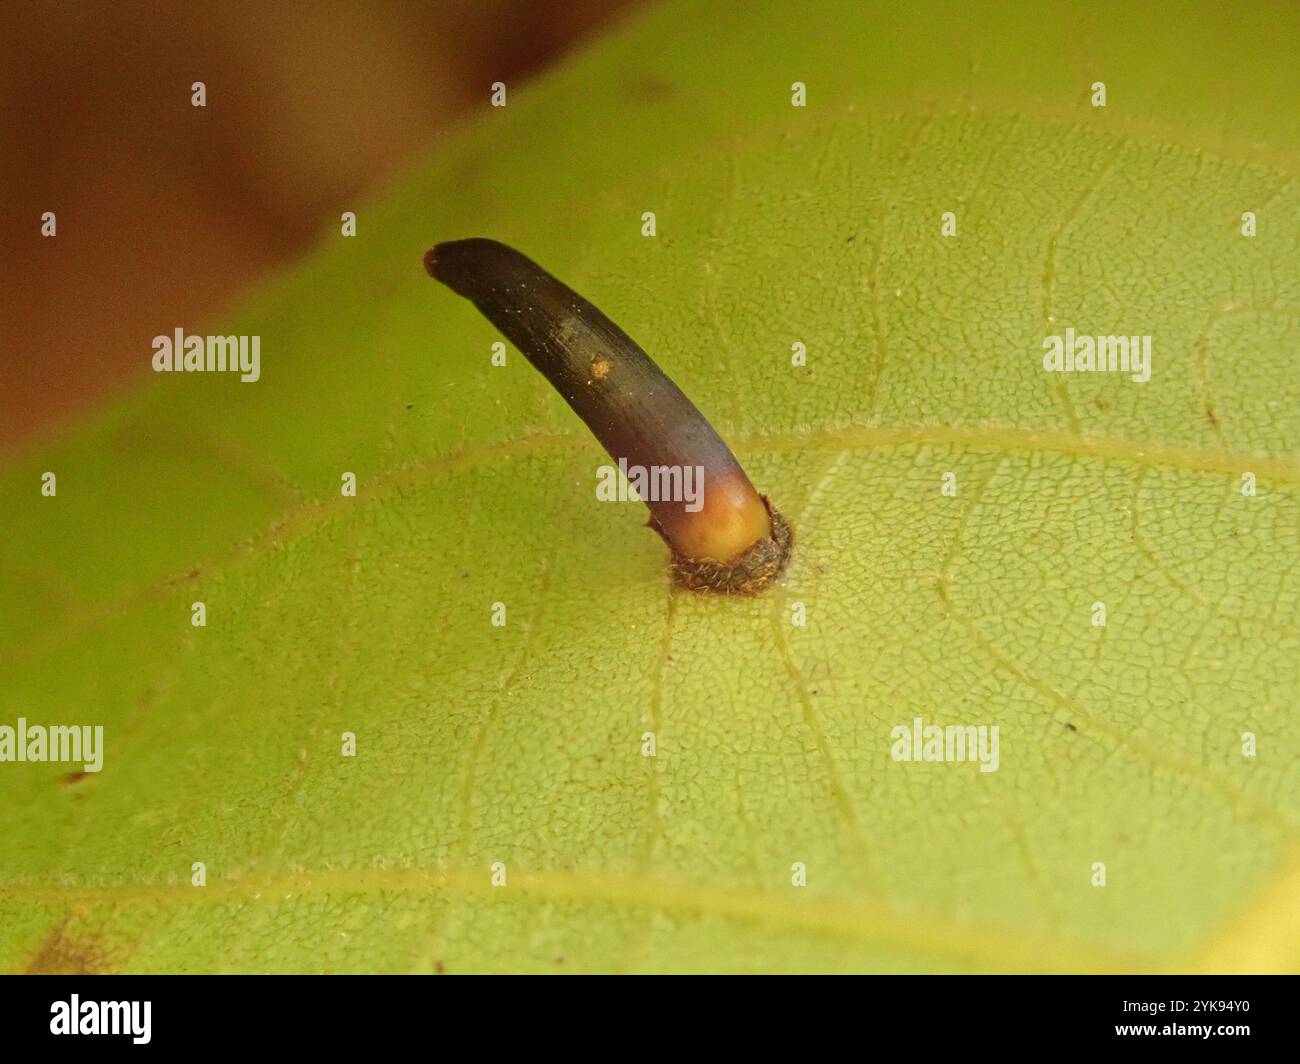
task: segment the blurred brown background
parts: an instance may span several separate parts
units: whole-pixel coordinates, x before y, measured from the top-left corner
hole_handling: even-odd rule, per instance
[[[486,107],[492,81],[513,82],[540,70],[581,39],[593,36],[638,0],[487,0],[149,3],[136,0],[24,3],[5,0],[0,19],[0,188],[4,192],[0,293],[0,454],[73,416],[149,370],[150,338],[171,322],[196,328],[245,288],[303,251],[344,210],[357,210],[409,158],[473,109]],[[57,213],[57,238],[40,236],[43,211]],[[191,83],[206,82],[207,108],[191,107]]]

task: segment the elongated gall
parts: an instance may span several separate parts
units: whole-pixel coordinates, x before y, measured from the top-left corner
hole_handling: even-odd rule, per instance
[[[702,491],[688,498],[679,491],[644,499],[651,512],[650,524],[671,548],[673,577],[682,587],[741,595],[758,592],[778,578],[790,555],[791,529],[782,517],[755,489],[733,454],[700,411],[628,335],[594,306],[515,249],[490,239],[475,238],[438,244],[424,256],[427,273],[473,303],[553,385],[606,449],[626,469],[667,470],[662,482],[681,485],[698,472]]]

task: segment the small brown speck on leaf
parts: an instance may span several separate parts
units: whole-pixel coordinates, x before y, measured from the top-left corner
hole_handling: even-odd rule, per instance
[[[79,770],[69,773],[63,777],[63,783],[68,786],[72,786],[78,783],[86,777],[87,772]]]
[[[72,918],[71,913],[52,929],[22,970],[24,974],[86,975],[107,973],[114,970],[106,951],[97,936],[78,936],[68,933],[68,926]]]
[[[629,97],[638,100],[651,100],[671,96],[677,91],[672,83],[662,79],[651,77],[643,77],[629,83],[626,87],[626,91]]]

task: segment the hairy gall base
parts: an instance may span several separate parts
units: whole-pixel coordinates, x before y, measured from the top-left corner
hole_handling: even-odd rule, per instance
[[[664,539],[671,551],[670,571],[675,583],[686,590],[733,595],[754,595],[766,589],[782,575],[791,555],[793,536],[791,528],[779,511],[774,508],[766,495],[761,495],[770,519],[771,535],[760,539],[738,556],[726,562],[688,558],[679,554],[652,516],[649,523]]]

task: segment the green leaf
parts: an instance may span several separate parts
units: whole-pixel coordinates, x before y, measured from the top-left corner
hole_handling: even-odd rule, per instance
[[[170,373],[4,470],[5,543],[0,568],[0,724],[103,724],[104,770],[77,778],[68,764],[0,764],[0,965],[15,970],[1292,970],[1299,966],[1300,420],[1300,115],[1295,8],[910,6],[671,5],[649,11],[473,123],[360,218],[355,240],[326,229],[318,253],[256,296],[218,331],[261,336],[262,380]],[[695,398],[795,527],[796,553],[783,585],[750,601],[675,594],[641,506],[595,505],[596,443],[518,353],[491,367],[492,328],[420,269],[430,243],[477,234],[512,242],[603,308]],[[1151,376],[1044,373],[1043,338],[1064,331],[1152,335]],[[891,728],[924,723],[999,727],[999,766],[894,761]],[[1258,236],[1241,236],[1241,212],[1258,212]],[[656,212],[658,237],[640,236],[642,211]],[[807,107],[790,106],[792,82],[807,83]],[[1107,107],[1090,106],[1092,82],[1107,83]],[[345,471],[357,473],[357,498],[339,495]]]

